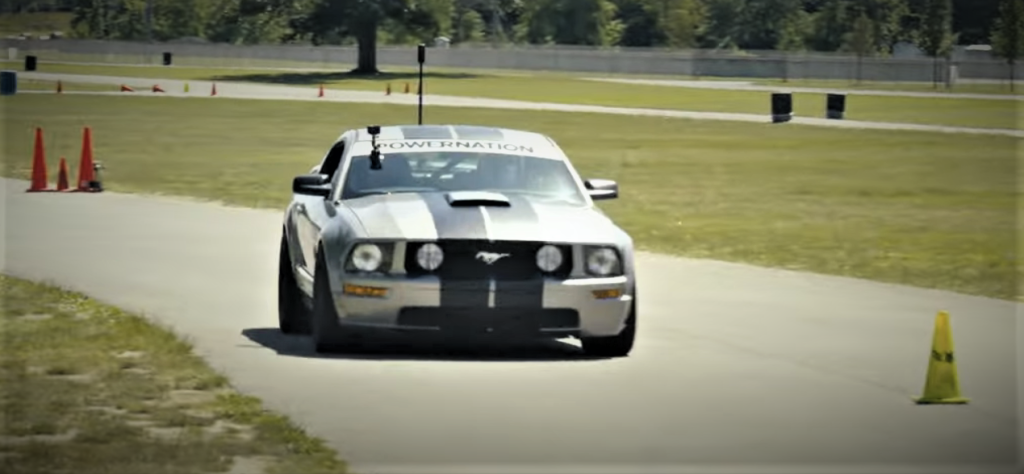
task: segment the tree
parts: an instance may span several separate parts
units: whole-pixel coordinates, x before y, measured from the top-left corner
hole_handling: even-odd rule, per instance
[[[845,37],[850,29],[850,9],[849,0],[825,0],[814,14],[812,23],[813,27],[809,42],[811,48],[820,51],[837,51],[843,46]]]
[[[953,30],[958,32],[961,44],[984,44],[990,40],[994,20],[996,19],[1001,0],[954,0],[953,23]]]
[[[993,52],[999,57],[1007,60],[1009,67],[1011,92],[1015,86],[1015,76],[1016,60],[1021,57],[1024,52],[1024,0],[1004,0],[999,10],[1000,14],[994,25],[992,37]]]
[[[758,50],[770,50],[775,49],[784,41],[787,34],[791,34],[794,27],[801,24],[804,13],[802,0],[745,0],[740,17],[740,37],[737,43],[742,48]],[[787,41],[792,44],[792,37]]]
[[[656,43],[675,48],[688,48],[694,45],[704,23],[704,5],[696,0],[642,0],[643,7],[646,12],[655,18],[654,28],[659,34],[661,40]]]
[[[539,44],[551,43],[569,45],[605,46],[617,44],[622,35],[623,25],[616,17],[617,10],[615,4],[608,0],[524,0],[522,15],[517,26],[517,37],[530,43]]]
[[[351,71],[353,74],[364,75],[378,74],[376,51],[377,47],[378,31],[384,22],[390,19],[414,31],[427,31],[437,28],[437,21],[430,11],[418,8],[414,0],[319,0],[306,16],[297,22],[297,28],[303,32],[309,34],[314,44],[319,44],[328,37],[352,37],[356,39],[358,50],[357,67]]]
[[[865,12],[862,11],[854,22],[852,30],[847,36],[846,41],[846,49],[853,51],[857,56],[857,65],[856,80],[858,84],[862,81],[862,77],[863,57],[872,53],[876,50],[875,26]]]
[[[938,87],[939,66],[938,58],[947,56],[951,51],[954,41],[952,30],[952,0],[927,0],[920,40],[919,44],[922,50],[933,58],[933,86]]]
[[[452,22],[452,40],[455,42],[481,42],[485,37],[486,25],[481,14],[474,9],[460,6],[454,10]]]
[[[745,0],[702,0],[704,4],[705,18],[701,43],[702,47],[719,48],[732,48],[737,46],[743,36],[743,25],[740,19],[744,10]]]

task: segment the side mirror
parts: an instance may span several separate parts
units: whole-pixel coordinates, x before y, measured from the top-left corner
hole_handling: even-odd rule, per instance
[[[325,197],[329,196],[331,191],[329,177],[321,174],[308,174],[294,177],[292,191],[296,194]]]
[[[593,200],[602,200],[617,199],[619,194],[618,185],[615,181],[602,179],[591,179],[584,182],[585,186],[588,191],[588,193]]]

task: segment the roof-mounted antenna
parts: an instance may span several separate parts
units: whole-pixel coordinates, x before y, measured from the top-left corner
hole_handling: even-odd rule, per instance
[[[423,124],[423,70],[424,66],[426,45],[422,43],[418,45],[419,80],[419,84],[418,91],[419,99],[418,122],[419,126]]]
[[[373,126],[368,126],[367,130],[371,137],[372,150],[369,156],[371,162],[370,166],[372,170],[378,170],[382,168],[382,163],[380,151],[380,146],[377,142],[377,138],[380,132],[380,125],[375,125]]]

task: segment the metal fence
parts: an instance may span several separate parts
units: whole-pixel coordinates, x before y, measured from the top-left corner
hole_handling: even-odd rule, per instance
[[[557,46],[553,47],[461,45],[449,48],[431,48],[428,57],[430,67],[573,72],[711,77],[881,81],[886,82],[917,82],[973,80],[1008,81],[1010,70],[1006,62],[989,58],[960,57],[941,61],[938,68],[931,58],[859,58],[844,54],[761,52],[730,52],[699,50],[672,51],[652,48],[614,49]],[[8,59],[19,59],[29,54],[38,56],[41,61],[76,61],[130,64],[160,64],[163,52],[171,52],[176,65],[235,67],[287,67],[341,69],[353,67],[356,61],[356,49],[352,47],[318,47],[302,45],[270,45],[248,46],[206,43],[146,43],[71,39],[41,40],[0,39],[0,44],[8,53]],[[383,66],[416,66],[415,47],[385,47],[378,48],[378,63]],[[1016,77],[1024,77],[1024,66],[1017,64]]]

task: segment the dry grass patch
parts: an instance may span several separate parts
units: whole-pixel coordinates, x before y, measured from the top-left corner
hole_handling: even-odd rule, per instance
[[[9,474],[83,472],[169,474],[228,472],[236,474],[311,473],[345,473],[347,465],[332,451],[281,416],[265,411],[257,399],[237,393],[225,378],[208,367],[184,341],[142,318],[92,301],[81,295],[0,275],[4,301],[1,320],[4,351],[0,357],[0,471]]]

